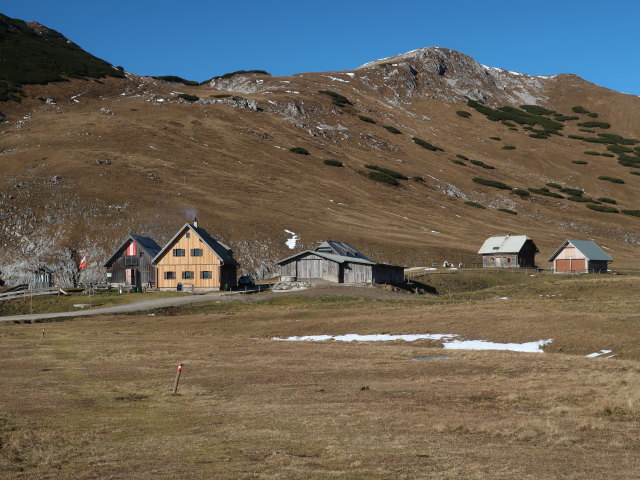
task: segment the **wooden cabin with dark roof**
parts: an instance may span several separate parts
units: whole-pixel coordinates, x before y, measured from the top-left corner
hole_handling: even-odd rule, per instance
[[[156,269],[152,262],[153,258],[157,255],[161,248],[152,238],[135,235],[129,235],[114,252],[104,265],[107,269],[107,282],[113,285],[130,287],[148,287],[152,288],[156,286]]]
[[[607,273],[609,264],[613,259],[606,253],[594,242],[590,240],[567,239],[562,244],[549,259],[548,261],[553,263],[553,269],[554,273],[576,274],[587,273]]]
[[[483,268],[535,268],[535,256],[539,251],[532,239],[525,235],[508,235],[491,237],[486,240],[478,252],[482,257],[483,261]]]
[[[400,284],[404,282],[404,267],[374,262],[349,244],[344,242],[329,241],[322,242],[314,251],[306,250],[281,260],[276,263],[279,267],[281,280],[308,280],[321,279],[329,282],[355,284],[361,283]]]
[[[192,224],[186,223],[155,257],[153,262],[157,270],[157,285],[160,290],[177,290],[179,286],[184,290],[195,291],[209,291],[230,289],[236,287],[238,262],[233,258],[233,253],[231,249],[214,238],[205,230],[199,226],[196,218]]]

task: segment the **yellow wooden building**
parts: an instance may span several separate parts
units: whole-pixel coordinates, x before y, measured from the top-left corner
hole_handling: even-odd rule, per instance
[[[192,224],[186,223],[154,258],[153,263],[156,267],[157,287],[161,290],[174,290],[199,291],[230,289],[236,286],[236,273],[238,264],[232,256],[233,252],[225,245],[215,239],[205,230],[199,227],[196,218]]]

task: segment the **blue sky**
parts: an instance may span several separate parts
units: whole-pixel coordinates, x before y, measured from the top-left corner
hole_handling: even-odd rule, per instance
[[[265,69],[277,76],[303,72],[352,69],[368,61],[428,46],[442,46],[466,53],[483,64],[531,74],[575,73],[590,81],[615,90],[640,95],[638,51],[640,43],[635,32],[640,14],[640,2],[622,1],[563,0],[530,2],[508,1],[395,1],[327,0],[323,2],[245,0],[241,2],[140,0],[97,2],[69,0],[24,0],[0,7],[0,12],[14,18],[37,21],[60,32],[91,53],[131,72],[146,75],[174,75],[201,81],[213,76],[241,69]]]

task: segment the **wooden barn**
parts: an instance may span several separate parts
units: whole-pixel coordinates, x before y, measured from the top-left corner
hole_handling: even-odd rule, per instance
[[[307,250],[286,258],[277,262],[282,280],[307,280],[320,279],[337,283],[362,283],[399,284],[404,282],[404,267],[373,262],[363,254],[350,245],[344,242],[325,241],[313,251]]]
[[[116,249],[111,257],[106,261],[104,265],[107,269],[107,282],[115,286],[155,287],[156,283],[156,269],[152,262],[153,258],[157,255],[161,248],[153,239],[146,237],[135,235],[129,235],[120,246]]]
[[[554,273],[565,273],[569,274],[573,273],[577,274],[582,273],[607,273],[609,263],[614,260],[600,248],[595,242],[588,240],[567,239],[563,243],[549,259],[548,261],[553,263],[553,269]]]
[[[503,236],[490,237],[486,240],[478,252],[482,256],[484,268],[535,268],[535,256],[539,251],[532,239],[525,235],[509,235]]]
[[[199,226],[196,218],[192,224],[186,223],[156,256],[152,261],[157,269],[157,285],[160,290],[177,290],[179,285],[185,290],[202,291],[229,289],[235,287],[237,282],[236,275],[238,265],[233,256],[233,252],[225,245],[215,239],[205,230]]]

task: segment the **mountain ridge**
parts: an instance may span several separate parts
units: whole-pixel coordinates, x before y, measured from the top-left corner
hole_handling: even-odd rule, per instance
[[[377,60],[350,71],[305,73],[282,77],[251,73],[213,79],[204,85],[183,85],[128,73],[124,78],[110,77],[25,86],[21,103],[3,102],[0,109],[7,117],[0,136],[0,264],[6,278],[15,283],[41,262],[56,267],[70,282],[81,251],[89,251],[88,279],[101,277],[101,262],[128,232],[149,235],[161,243],[196,213],[202,226],[233,248],[245,270],[268,276],[276,259],[290,254],[285,242],[295,231],[301,249],[330,238],[348,241],[376,260],[411,265],[441,264],[443,260],[474,263],[482,237],[511,232],[532,235],[542,251],[551,250],[568,237],[588,237],[611,249],[617,262],[625,268],[639,268],[640,220],[631,215],[591,210],[585,204],[634,212],[639,208],[640,176],[633,174],[639,145],[627,143],[640,137],[639,100],[595,85],[576,76],[563,74],[523,83],[524,76],[486,67],[458,51],[430,48],[401,54],[402,62]],[[375,180],[386,170],[400,174],[397,188]],[[502,190],[473,179],[502,183],[512,189]],[[475,90],[481,103],[470,103],[466,94]],[[610,128],[579,126],[586,122],[609,124]],[[514,116],[520,121],[488,119],[492,116]],[[625,183],[613,183],[598,177],[620,178]],[[562,188],[583,191],[581,195],[566,194]],[[586,113],[572,112],[579,105]]]

